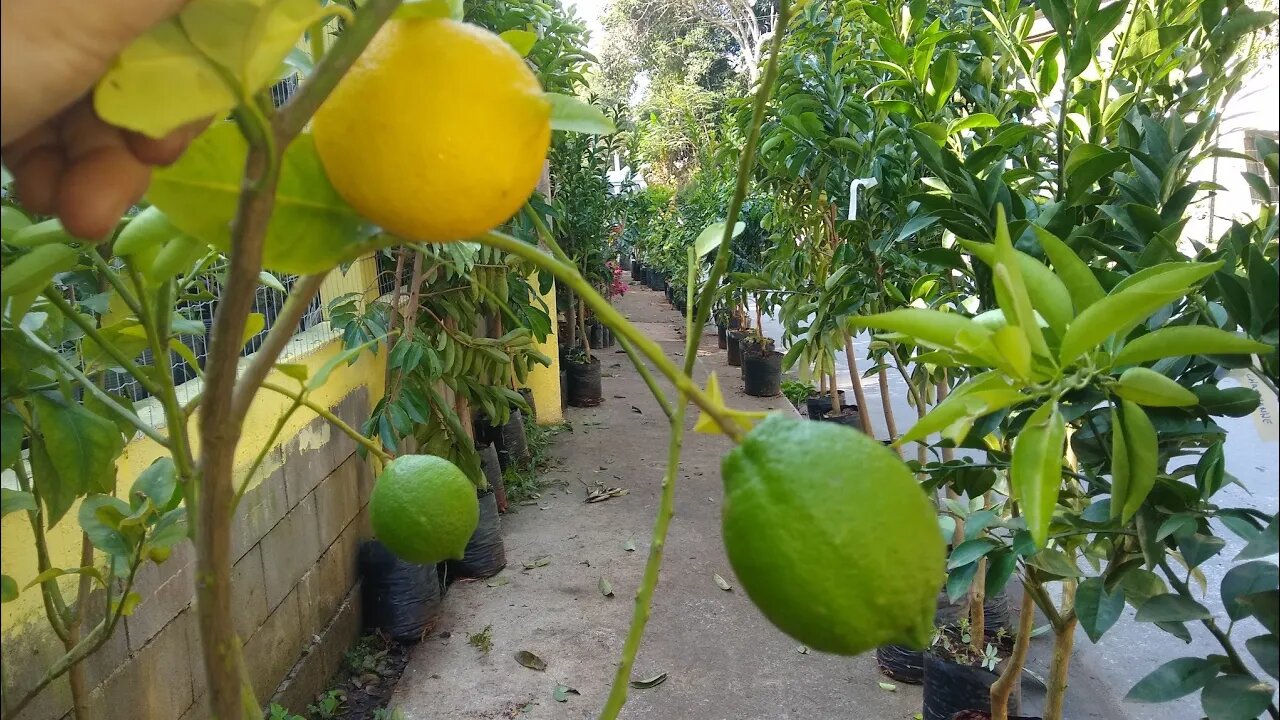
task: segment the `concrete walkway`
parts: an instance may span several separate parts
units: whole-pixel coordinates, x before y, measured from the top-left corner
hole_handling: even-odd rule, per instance
[[[605,403],[597,408],[568,410],[572,431],[559,435],[552,450],[559,463],[545,478],[552,484],[537,504],[502,517],[508,568],[491,580],[453,585],[434,634],[417,646],[392,702],[408,719],[593,718],[603,705],[628,627],[658,502],[668,436],[667,421],[623,353],[603,350]],[[799,652],[798,644],[771,626],[740,591],[723,592],[713,579],[716,573],[736,585],[720,540],[721,488],[718,463],[729,444],[722,437],[688,433],[685,438],[676,509],[649,628],[634,671],[638,680],[666,672],[669,679],[654,688],[634,689],[622,717],[662,720],[908,720],[921,710],[920,689],[904,685],[886,691],[871,655],[851,659]],[[682,321],[658,293],[633,287],[617,306],[674,358],[683,352]],[[741,408],[791,410],[784,398],[759,399],[743,396],[737,368],[727,367],[711,333],[704,337],[697,378],[716,370],[730,403]],[[598,503],[584,504],[587,484],[627,488],[629,494]],[[531,651],[547,662],[544,673],[524,668],[512,658],[519,650]],[[486,654],[469,644],[466,636],[489,628],[493,648]],[[560,703],[553,695],[561,683],[579,691]],[[604,597],[598,587],[602,577],[612,585],[615,597]]]

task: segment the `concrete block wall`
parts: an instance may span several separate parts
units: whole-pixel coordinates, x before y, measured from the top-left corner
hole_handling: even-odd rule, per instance
[[[233,611],[256,695],[264,705],[274,700],[299,713],[340,667],[344,653],[360,635],[360,619],[356,564],[359,542],[371,536],[366,508],[374,479],[369,464],[355,454],[354,442],[318,417],[280,449],[279,468],[247,493],[236,512],[233,529]],[[194,601],[195,556],[190,542],[183,542],[163,565],[145,564],[134,585],[143,600],[102,649],[84,662],[94,716],[106,720],[202,720],[209,716]],[[5,638],[4,665],[7,692],[20,697],[60,653],[61,645],[48,629]],[[21,715],[22,720],[70,719],[70,691],[65,676],[47,688]],[[369,391],[362,385],[330,408],[339,417],[356,428],[368,417]]]

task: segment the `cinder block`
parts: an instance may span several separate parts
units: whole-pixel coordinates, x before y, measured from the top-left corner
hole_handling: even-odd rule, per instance
[[[15,702],[35,686],[42,677],[44,670],[65,653],[62,643],[47,625],[42,614],[27,623],[17,626],[4,634],[2,655],[6,701]],[[71,693],[68,678],[64,675],[45,687],[24,710],[21,717],[25,720],[52,720],[60,718],[72,708]],[[40,592],[34,587],[26,592]]]
[[[128,630],[130,652],[137,653],[163,628],[193,603],[194,594],[195,554],[191,542],[184,540],[173,548],[171,556],[161,565],[146,561],[135,576],[134,591],[139,593],[142,599],[135,612],[123,620]]]
[[[297,435],[284,445],[284,462],[283,467],[286,484],[286,493],[291,502],[291,506],[295,507],[318,486],[322,480],[330,474],[337,464],[335,457],[326,450],[335,432],[323,418],[316,418],[301,430]]]
[[[357,474],[357,465],[363,461],[353,455],[343,462],[326,478],[319,484],[315,491],[319,521],[320,541],[323,548],[332,544],[357,513],[360,507]]]
[[[280,521],[291,506],[302,499],[301,495],[291,503],[286,493],[285,467],[281,465],[269,476],[247,491],[237,507],[232,525],[232,562],[238,561]],[[274,453],[283,457],[282,453],[278,448]]]
[[[358,498],[359,504],[362,508],[368,504],[374,486],[375,476],[371,465],[367,459],[360,459],[357,454],[356,475],[356,479],[358,491]]]
[[[265,578],[266,602],[269,610],[274,610],[314,564],[321,552],[315,497],[309,494],[283,518],[262,540],[261,546]]]
[[[99,709],[104,720],[134,720],[138,718],[177,718],[193,703],[192,665],[189,644],[189,626],[194,619],[190,610],[182,613],[158,632],[151,641],[90,694],[90,704]]]
[[[295,712],[300,711],[320,692],[327,688],[329,679],[342,670],[346,652],[353,646],[360,636],[360,611],[357,591],[343,597],[334,616],[324,629],[316,633],[316,638],[296,664],[271,701]]]
[[[260,544],[255,546],[232,567],[232,608],[236,630],[241,638],[246,638],[253,634],[266,619],[268,614],[268,607],[266,599],[265,575]]]
[[[267,698],[274,694],[276,687],[294,664],[302,647],[310,641],[310,636],[303,636],[300,624],[298,597],[296,592],[291,592],[274,610],[266,621],[248,641],[245,646],[245,659],[247,663],[255,694],[259,698]]]
[[[128,659],[130,653],[129,649],[127,627],[126,623],[118,623],[115,630],[99,650],[84,660],[86,685],[91,688],[96,687],[104,681]],[[89,597],[88,610],[83,623],[84,632],[89,632],[100,623],[107,609],[104,590],[97,590]],[[142,612],[143,608],[139,605],[138,612]]]
[[[358,583],[342,600],[317,651],[322,657],[327,676],[331,677],[343,670],[346,652],[356,644],[363,632],[360,599],[360,588]]]

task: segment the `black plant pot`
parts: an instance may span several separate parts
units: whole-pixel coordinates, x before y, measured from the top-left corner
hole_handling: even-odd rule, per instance
[[[806,413],[809,420],[822,420],[825,416],[833,407],[831,393],[819,394],[814,393],[806,398]],[[845,397],[845,391],[839,390],[839,396],[842,407],[846,406]]]
[[[631,279],[634,281],[638,281],[643,282],[644,272],[645,274],[645,268],[640,260],[635,260],[632,264],[631,271]]]
[[[628,255],[624,256],[620,259],[620,269],[624,271],[629,271],[633,266],[633,259]]]
[[[380,630],[400,643],[415,643],[422,639],[439,613],[443,596],[443,587],[435,565],[423,565],[399,559],[378,540],[370,540],[361,544],[358,553],[358,566],[361,579],[363,620],[364,627],[371,630]]]
[[[522,411],[517,408],[512,408],[508,422],[499,428],[497,445],[498,457],[502,470],[512,465],[522,467],[528,463],[530,459]]]
[[[588,340],[592,348],[599,348],[604,347],[604,326],[598,323],[592,323],[587,328]]]
[[[615,345],[615,336],[611,328],[607,326],[603,326],[603,338],[601,347],[610,348]]]
[[[990,711],[990,686],[998,679],[998,675],[984,668],[959,664],[938,656],[933,653],[924,653],[923,695],[923,720],[950,720],[957,713],[971,710]],[[1009,714],[1016,715],[1019,709],[1016,698],[1010,697]]]
[[[742,353],[742,361],[744,388],[746,394],[757,397],[773,397],[780,394],[781,368],[783,354],[777,351],[753,349]]]
[[[727,334],[726,346],[727,354],[727,364],[734,367],[740,367],[742,364],[741,343],[742,333],[737,330],[730,330]]]
[[[529,417],[535,421],[537,420],[537,409],[532,389],[530,388],[524,387],[518,389],[519,394],[523,397],[529,409]]]
[[[603,401],[601,382],[601,363],[599,357],[594,357],[588,362],[581,362],[569,361],[566,365],[568,377],[568,405],[575,407],[596,407]]]
[[[894,645],[887,645],[876,649],[877,665],[882,673],[895,681],[917,685],[923,683],[924,669],[924,653],[920,650]],[[967,599],[952,604],[946,591],[938,593],[934,624],[946,626],[954,625],[967,614]]]
[[[650,273],[648,286],[652,290],[661,292],[665,290],[665,278],[661,272],[655,270]]]
[[[727,326],[722,323],[717,323],[717,330],[718,348],[724,350],[727,346]]]
[[[480,512],[478,524],[465,550],[463,559],[449,561],[449,575],[453,578],[474,578],[481,579],[491,577],[501,571],[506,565],[505,550],[500,531],[500,522],[495,493],[489,491],[478,494]]]
[[[829,411],[821,419],[822,421],[835,423],[847,426],[860,431],[862,430],[861,416],[856,405],[848,405],[842,406],[839,415]]]
[[[984,638],[989,639],[995,638],[1003,628],[1011,639],[1014,628],[1013,622],[1014,618],[1011,609],[1007,588],[995,595],[984,599]]]
[[[497,448],[494,444],[489,443],[476,448],[480,455],[482,471],[493,493],[496,507],[499,513],[505,513],[508,508],[505,485],[503,479],[502,466]]]

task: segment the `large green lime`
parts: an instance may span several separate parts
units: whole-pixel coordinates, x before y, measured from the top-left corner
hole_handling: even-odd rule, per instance
[[[389,462],[376,481],[369,504],[370,518],[376,537],[396,555],[411,562],[431,564],[447,559],[461,559],[478,522],[479,510],[475,486],[458,467],[443,458],[429,455],[406,455]]]
[[[903,462],[881,443],[855,430],[833,423],[804,421],[773,415],[758,425],[721,463],[726,496],[723,512],[723,535],[731,565],[748,595],[773,624],[813,649],[852,656],[885,644],[925,647],[931,636],[937,593],[944,579],[945,550],[932,504]]]

